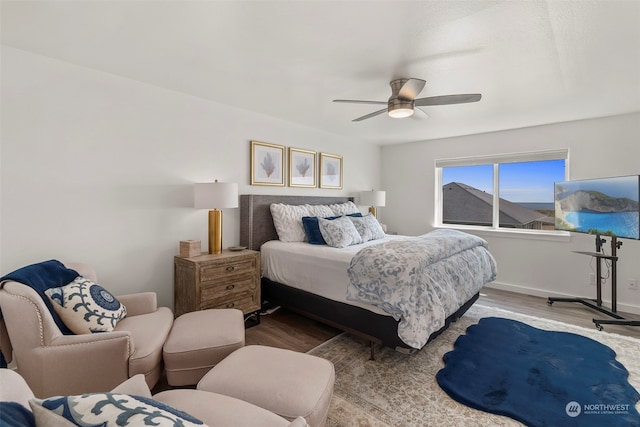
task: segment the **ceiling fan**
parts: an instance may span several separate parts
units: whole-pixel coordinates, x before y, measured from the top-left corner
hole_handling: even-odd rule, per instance
[[[347,103],[376,104],[386,105],[388,107],[351,120],[355,122],[365,120],[386,112],[393,118],[402,118],[412,116],[414,112],[414,107],[455,104],[475,102],[480,101],[482,94],[462,94],[435,96],[416,99],[417,95],[421,92],[427,81],[410,77],[409,79],[396,79],[390,82],[392,90],[392,94],[388,101],[345,100],[339,99],[333,100],[333,102]]]

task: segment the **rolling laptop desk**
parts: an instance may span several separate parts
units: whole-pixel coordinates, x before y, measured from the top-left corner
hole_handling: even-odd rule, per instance
[[[610,324],[632,326],[640,326],[640,320],[634,320],[625,318],[617,313],[617,273],[616,264],[618,260],[617,251],[623,242],[618,242],[615,236],[611,238],[611,255],[606,255],[600,252],[589,252],[575,251],[575,253],[594,257],[597,259],[596,272],[596,284],[597,290],[596,299],[578,298],[561,298],[549,297],[547,302],[550,306],[555,302],[573,302],[580,303],[613,318],[614,319],[593,319],[594,324],[598,330],[603,330],[602,324]],[[610,310],[602,306],[602,268],[601,264],[603,259],[611,261],[611,281],[612,287],[611,308]],[[597,236],[596,241],[596,247],[599,249],[604,240]]]

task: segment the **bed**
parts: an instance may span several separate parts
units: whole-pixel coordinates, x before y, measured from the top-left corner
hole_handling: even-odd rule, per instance
[[[370,342],[372,359],[376,343],[409,353],[415,351],[437,336],[462,315],[477,300],[481,286],[495,277],[495,263],[485,247],[473,251],[485,251],[487,255],[480,254],[493,272],[483,273],[486,277],[482,282],[466,287],[460,291],[456,290],[458,302],[453,308],[449,307],[438,328],[428,332],[428,336],[416,342],[410,341],[402,331],[407,320],[376,300],[377,294],[358,302],[355,294],[367,293],[370,282],[364,279],[365,271],[376,263],[363,255],[386,249],[388,253],[402,252],[405,244],[402,240],[412,239],[405,236],[390,236],[343,248],[335,248],[300,242],[280,242],[272,217],[270,207],[272,203],[291,205],[324,205],[343,204],[354,199],[346,197],[283,196],[263,195],[240,195],[241,230],[240,235],[241,245],[261,251],[262,279],[262,299],[270,304],[282,306],[329,325],[362,337]],[[445,266],[454,276],[458,276],[459,267]],[[426,320],[416,319],[424,324]]]

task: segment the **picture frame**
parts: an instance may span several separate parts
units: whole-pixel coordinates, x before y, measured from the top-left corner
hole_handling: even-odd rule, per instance
[[[320,153],[319,178],[320,184],[320,188],[333,189],[343,189],[343,158],[342,156],[325,153]]]
[[[316,179],[317,175],[316,169],[317,159],[317,153],[314,151],[295,148],[289,148],[289,187],[317,187]]]
[[[273,186],[285,186],[285,147],[281,145],[267,143],[252,140],[250,143],[251,149],[250,163],[251,172],[250,185]]]

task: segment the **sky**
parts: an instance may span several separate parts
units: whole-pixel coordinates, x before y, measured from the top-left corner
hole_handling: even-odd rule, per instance
[[[499,178],[500,198],[517,203],[554,203],[554,183],[565,181],[565,160],[550,160],[543,161],[512,163],[504,163],[499,165]],[[466,184],[493,195],[493,164],[484,165],[453,167],[442,168],[442,183],[459,182]]]

